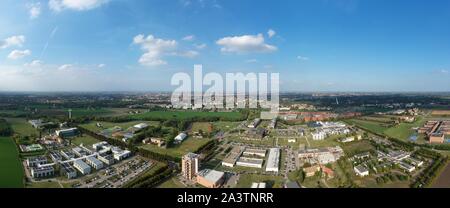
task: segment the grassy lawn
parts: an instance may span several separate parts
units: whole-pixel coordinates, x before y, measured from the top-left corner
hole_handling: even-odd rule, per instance
[[[76,137],[72,139],[72,144],[79,146],[81,144],[83,144],[85,146],[89,146],[89,147],[96,143],[100,142],[100,141],[88,135],[84,135],[82,136]]]
[[[359,140],[361,141],[356,141],[348,143],[341,145],[341,146],[344,151],[348,156],[352,156],[359,153],[366,152],[372,150],[374,150],[374,148],[368,140]]]
[[[356,125],[362,127],[371,131],[376,132],[382,134],[386,129],[387,131],[387,127],[382,126],[382,123],[372,121],[368,121],[356,119],[351,119],[346,121],[348,122],[348,123]]]
[[[39,132],[34,128],[31,125],[26,119],[22,118],[6,118],[7,122],[11,124],[11,126],[16,134],[19,134],[23,136],[29,136],[34,134],[35,135],[39,135]]]
[[[50,181],[43,181],[39,182],[36,182],[27,184],[26,188],[61,188],[61,187],[58,182]]]
[[[202,138],[204,139],[202,139],[188,138],[180,144],[174,147],[168,148],[166,149],[158,147],[156,145],[148,144],[140,147],[160,154],[165,154],[181,158],[183,155],[189,152],[195,152],[200,147],[209,141],[211,140],[209,139]]]
[[[151,111],[145,113],[133,115],[130,116],[131,118],[141,120],[158,120],[177,119],[181,119],[202,118],[218,118],[238,120],[243,119],[243,115],[241,113],[237,112],[212,112],[190,111]]]
[[[166,181],[159,185],[157,188],[185,188],[185,187],[182,183],[178,181],[176,177],[171,177],[173,178],[170,178]]]
[[[92,131],[96,132],[104,129],[111,128],[117,126],[121,127],[122,129],[126,129],[140,123],[146,123],[152,126],[156,126],[160,123],[157,121],[135,121],[119,123],[107,122],[98,122],[95,121],[91,122],[87,123],[89,124],[84,124],[80,125],[80,126]],[[100,123],[103,127],[104,128],[100,128],[95,125],[98,123]]]
[[[279,176],[268,175],[250,174],[242,174],[239,176],[239,180],[237,184],[236,188],[250,188],[253,182],[259,183],[260,182],[265,182],[267,187],[276,188],[282,188],[283,186],[283,177]]]
[[[419,119],[412,123],[402,123],[386,130],[383,132],[387,135],[391,137],[397,138],[402,140],[409,141],[409,137],[415,133],[416,133],[415,130],[411,129],[414,127],[419,127],[423,126],[426,121],[426,120],[421,117],[419,117]]]
[[[19,155],[18,151],[14,142],[11,138],[7,137],[0,137],[0,188],[19,188],[23,187],[23,180],[24,174],[23,170],[22,165],[19,159]]]
[[[218,121],[213,123],[214,127],[214,129],[216,129],[224,131],[228,131],[232,129],[237,127],[241,122],[232,122],[222,121]]]
[[[194,122],[192,125],[192,132],[199,132],[200,130],[206,133],[210,132],[211,131],[213,126],[212,123],[208,122]]]

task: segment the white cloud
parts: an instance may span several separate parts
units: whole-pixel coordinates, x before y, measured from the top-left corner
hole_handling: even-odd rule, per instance
[[[201,44],[194,44],[194,47],[200,50],[205,49],[207,46],[207,44],[203,44],[205,43]]]
[[[17,35],[19,36],[12,36],[7,38],[0,42],[0,48],[3,49],[10,47],[16,46],[21,47],[22,47],[25,41],[25,36],[21,35]]]
[[[257,59],[250,59],[248,60],[244,61],[247,63],[254,63],[258,62]]]
[[[31,51],[29,50],[13,50],[8,56],[9,59],[13,59],[14,60],[22,58],[26,56],[31,55]]]
[[[267,33],[269,37],[270,38],[271,38],[276,35],[276,33],[273,29],[269,29]]]
[[[104,68],[106,65],[104,64],[100,64],[96,67],[100,68]]]
[[[277,50],[277,47],[272,45],[266,44],[264,38],[262,34],[257,34],[259,35],[247,35],[241,36],[225,37],[216,41],[216,45],[217,44],[223,47],[221,49],[222,52],[239,53],[248,53],[257,52],[261,53],[266,52],[272,52]]]
[[[182,38],[182,40],[187,41],[191,41],[195,40],[195,36],[193,35],[188,35],[190,36],[186,36]]]
[[[449,71],[445,69],[441,69],[440,72],[443,74],[448,74],[449,72]]]
[[[133,43],[141,46],[141,49],[146,52],[139,58],[139,63],[146,66],[153,66],[164,65],[168,63],[160,58],[165,55],[169,55],[176,50],[178,42],[174,40],[167,40],[156,38],[152,35],[148,35],[147,37],[141,34],[133,38]]]
[[[60,70],[67,70],[72,68],[74,66],[71,64],[63,64],[65,65],[61,65],[61,66],[57,68]]]
[[[303,61],[307,61],[310,59],[308,57],[302,56],[297,56],[297,59]]]
[[[52,11],[59,12],[64,11],[62,10],[69,9],[79,11],[91,10],[109,2],[109,0],[49,0],[49,7]]]
[[[43,62],[40,60],[33,60],[32,62],[24,64],[24,66],[33,67],[39,67],[43,65]]]
[[[41,6],[40,2],[36,2],[38,3],[33,3],[27,4],[27,8],[29,9],[29,13],[30,19],[34,19],[40,16],[41,12]]]

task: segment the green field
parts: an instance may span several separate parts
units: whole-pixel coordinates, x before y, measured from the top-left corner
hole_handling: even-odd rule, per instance
[[[259,183],[260,182],[265,182],[267,187],[270,188],[282,188],[284,179],[280,176],[265,175],[253,174],[242,174],[239,176],[239,180],[237,184],[236,188],[250,188],[253,182]]]
[[[149,144],[141,146],[140,148],[147,149],[147,150],[161,154],[165,154],[180,158],[185,154],[189,152],[194,152],[198,150],[198,148],[210,141],[210,139],[204,139],[206,138],[200,139],[192,138],[188,137],[187,139],[180,144],[174,147],[166,148],[168,149],[161,148],[155,145]]]
[[[208,122],[195,122],[192,124],[192,128],[191,131],[194,132],[199,132],[200,130],[204,132],[205,133],[211,132],[210,131],[210,125],[212,128],[212,123]]]
[[[82,144],[86,147],[89,146],[93,146],[91,145],[99,142],[101,142],[100,141],[88,135],[84,135],[82,136],[76,137],[72,139],[72,144],[78,146],[81,144]]]
[[[28,183],[26,187],[27,188],[62,188],[58,182],[52,181],[41,181],[39,182]]]
[[[6,119],[11,125],[11,126],[16,134],[20,134],[22,136],[39,135],[39,132],[34,128],[31,125],[26,119],[22,118],[6,118]]]
[[[146,123],[152,126],[156,126],[160,123],[157,121],[135,121],[118,123],[108,122],[99,122],[93,121],[86,124],[79,125],[82,127],[94,132],[97,132],[101,130],[111,128],[117,126],[121,127],[122,129],[126,129],[140,123]],[[100,128],[95,125],[98,123],[100,123],[103,127],[104,128]]]
[[[160,184],[157,188],[185,188],[185,187],[182,183],[178,181],[176,177],[171,177],[173,178],[170,178],[166,181]]]
[[[233,129],[237,127],[241,122],[232,122],[222,121],[218,121],[213,123],[214,127],[214,129],[225,131],[228,131]]]
[[[389,128],[384,126],[382,126],[386,124],[380,122],[355,119],[347,120],[348,123],[361,127],[380,134],[385,135],[389,137],[400,139],[405,141],[409,141],[410,136],[412,136],[416,131],[412,129],[415,127],[421,127],[426,121],[426,119],[422,117],[418,117],[416,121],[412,123],[401,123],[397,125],[393,126]],[[416,141],[423,144],[425,141],[423,137],[419,135],[419,139]]]
[[[244,119],[242,114],[238,112],[211,112],[191,111],[152,111],[144,113],[129,116],[133,119],[140,120],[160,120],[177,119],[181,119],[181,120],[185,119],[202,118],[200,119],[218,118],[228,120],[242,120]]]
[[[351,119],[346,121],[348,122],[348,123],[356,125],[374,132],[382,133],[389,128],[382,126],[382,123],[372,121],[368,121],[356,119]]]
[[[0,137],[0,188],[18,188],[23,187],[23,182],[24,174],[21,162],[20,163],[18,151],[14,142],[11,138],[7,137]]]
[[[390,128],[383,132],[387,135],[391,137],[397,138],[402,140],[409,141],[409,137],[415,133],[415,130],[411,129],[414,127],[419,127],[423,126],[425,122],[426,122],[424,118],[420,117],[415,122],[411,123],[402,123],[394,127]]]

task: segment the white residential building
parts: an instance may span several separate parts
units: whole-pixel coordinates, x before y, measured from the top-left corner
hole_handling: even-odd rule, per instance
[[[54,175],[54,168],[51,166],[45,166],[43,167],[32,167],[30,173],[31,171],[31,176],[34,178],[44,178],[49,177]]]
[[[93,156],[91,156],[86,158],[86,162],[95,169],[98,170],[103,168],[104,166],[104,164],[99,160]]]
[[[311,133],[313,140],[324,140],[326,137],[326,133],[321,131],[317,131],[319,132]]]
[[[73,166],[84,175],[86,175],[90,173],[91,173],[91,167],[81,160],[77,160],[75,161]]]

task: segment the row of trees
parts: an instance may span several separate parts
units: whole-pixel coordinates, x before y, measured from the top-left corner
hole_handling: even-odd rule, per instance
[[[10,124],[4,119],[0,119],[0,136],[11,136],[13,134],[13,130]]]
[[[163,180],[169,177],[173,174],[173,169],[169,168],[169,166],[165,164],[164,165],[153,171],[149,174],[147,174],[141,177],[139,177],[133,180],[125,185],[124,188],[150,188],[154,187],[160,183]]]

